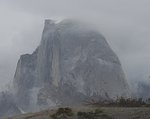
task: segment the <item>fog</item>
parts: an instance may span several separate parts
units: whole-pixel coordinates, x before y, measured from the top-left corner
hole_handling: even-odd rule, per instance
[[[1,0],[0,3],[0,66],[0,88],[2,89],[6,87],[6,84],[12,81],[16,66],[18,60],[20,55],[26,53],[32,53],[39,43],[40,42],[44,19],[48,18],[53,19],[57,21],[67,18],[79,18],[88,22],[97,27],[101,33],[105,36],[107,40],[120,59],[127,78],[130,83],[134,81],[134,82],[139,81],[149,80],[150,68],[150,53],[149,55],[150,47],[150,12],[150,0]]]

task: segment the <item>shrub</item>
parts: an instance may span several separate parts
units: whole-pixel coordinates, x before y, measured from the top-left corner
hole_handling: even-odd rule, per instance
[[[70,109],[72,108],[60,108],[56,111],[57,112],[50,116],[54,119],[113,119],[102,111],[104,110],[99,109],[93,110],[94,111],[84,112],[78,112],[76,113],[78,114],[74,115],[72,110]]]
[[[50,116],[54,119],[67,119],[72,116],[74,115],[72,109],[70,108],[59,108],[55,114],[54,114]]]
[[[88,104],[90,105],[98,106],[111,107],[150,107],[150,98],[146,100],[144,100],[141,98],[127,98],[121,97],[117,99],[113,101],[114,100],[104,100],[100,101],[102,100],[97,101],[93,101]]]
[[[76,119],[113,119],[102,111],[104,110],[96,109],[95,111],[87,112],[78,112],[77,115],[78,118]]]

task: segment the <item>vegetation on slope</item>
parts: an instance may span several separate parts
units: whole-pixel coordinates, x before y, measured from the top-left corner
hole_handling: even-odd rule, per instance
[[[73,112],[71,108],[60,108],[56,111],[57,112],[49,116],[52,117],[54,119],[113,119],[105,113],[104,114],[103,110],[97,109],[90,111],[87,112],[83,111],[79,111],[75,113]]]
[[[141,98],[125,98],[121,97],[116,100],[97,100],[99,101],[92,100],[85,103],[88,105],[100,106],[107,107],[150,107],[150,97],[149,99],[145,99],[145,100]]]

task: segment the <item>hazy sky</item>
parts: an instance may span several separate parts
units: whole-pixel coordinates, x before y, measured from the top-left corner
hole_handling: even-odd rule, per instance
[[[0,0],[0,86],[1,88],[5,87],[5,84],[12,81],[16,66],[17,61],[20,55],[26,53],[32,53],[39,43],[40,42],[44,19],[47,18],[58,20],[62,20],[60,19],[75,17],[83,19],[98,27],[100,31],[104,35],[114,51],[116,52],[120,59],[128,79],[129,80],[143,80],[148,79],[150,72],[150,16],[150,0]]]

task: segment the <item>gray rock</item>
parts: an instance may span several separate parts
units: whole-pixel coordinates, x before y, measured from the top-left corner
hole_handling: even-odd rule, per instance
[[[37,111],[41,109],[59,105],[75,105],[84,103],[84,101],[94,99],[104,98],[109,99],[113,99],[120,96],[129,96],[129,89],[128,84],[123,71],[119,60],[115,53],[114,53],[105,39],[98,31],[94,30],[83,23],[71,20],[65,20],[57,24],[51,20],[46,20],[41,42],[39,46],[33,54],[22,55],[18,63],[14,79],[14,85],[17,105],[27,112],[32,111]]]
[[[21,113],[21,112],[18,108],[14,100],[12,95],[10,93],[6,92],[1,92],[0,95],[0,116],[1,118],[13,116]]]

